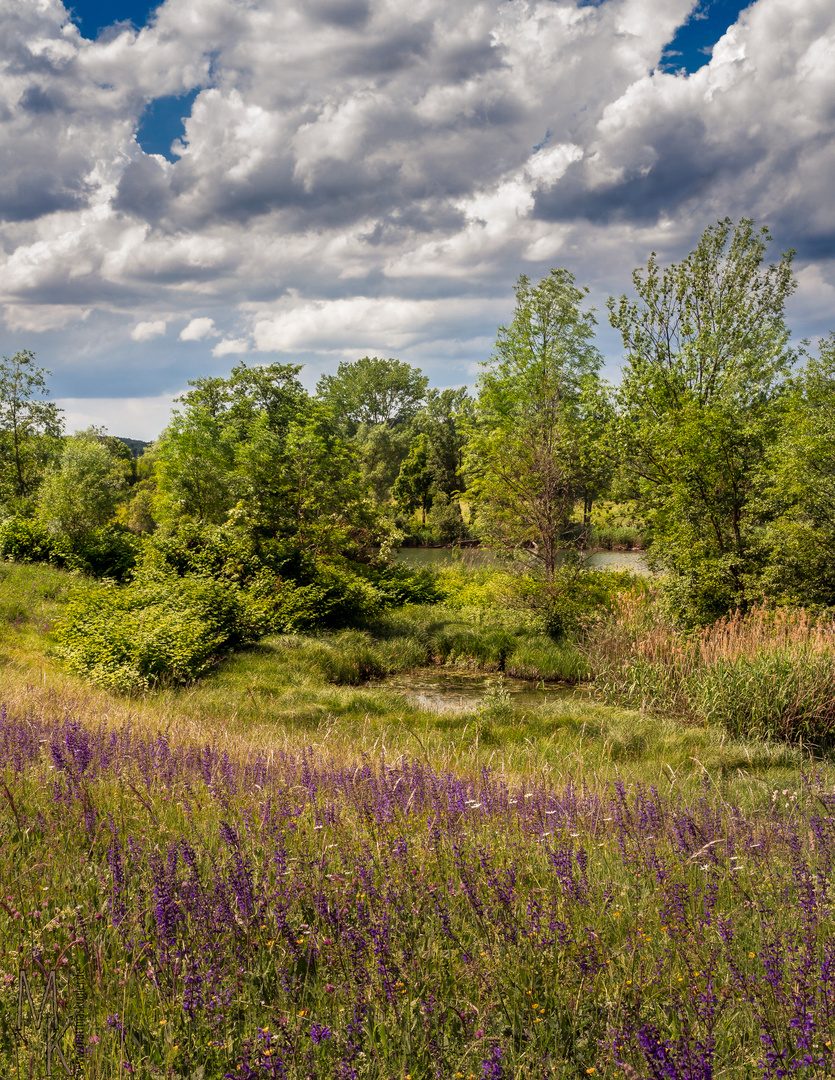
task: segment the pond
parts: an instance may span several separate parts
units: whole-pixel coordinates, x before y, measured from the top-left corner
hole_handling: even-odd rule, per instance
[[[454,548],[438,548],[417,547],[413,548],[401,548],[396,555],[396,560],[413,569],[434,568],[458,565],[473,567],[498,565],[500,561],[489,549],[476,547]],[[646,563],[645,553],[641,551],[593,551],[586,554],[587,565],[594,568],[629,570],[637,574],[646,575],[650,573]]]
[[[498,673],[490,674],[428,670],[409,675],[393,676],[376,685],[402,695],[411,705],[434,712],[475,711],[490,688],[496,685]],[[586,688],[556,683],[545,684],[504,676],[501,684],[510,695],[512,704],[518,708],[540,706],[588,692]]]

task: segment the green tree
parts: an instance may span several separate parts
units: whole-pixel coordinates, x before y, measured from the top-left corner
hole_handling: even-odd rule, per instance
[[[404,509],[411,511],[417,508],[421,510],[422,524],[426,525],[426,513],[432,503],[433,474],[430,465],[430,452],[428,436],[419,433],[413,440],[408,454],[402,465],[392,490],[393,496]]]
[[[75,541],[110,521],[125,483],[117,462],[95,428],[79,432],[64,441],[57,466],[46,475],[37,493],[37,517],[52,535],[64,535]]]
[[[316,388],[317,395],[345,425],[349,434],[353,435],[361,424],[395,424],[407,422],[413,418],[425,398],[428,380],[419,370],[400,360],[366,356],[354,362],[341,362],[335,375],[321,376]]]
[[[478,377],[478,395],[465,459],[471,494],[476,503],[480,530],[493,547],[512,553],[524,547],[540,560],[548,581],[553,580],[568,538],[576,492],[596,453],[586,434],[585,418],[598,409],[604,398],[597,375],[603,360],[592,341],[596,323],[592,312],[580,310],[588,289],[579,289],[568,270],[554,269],[535,286],[522,275],[515,285],[516,304],[511,323],[499,328],[493,354]]]
[[[385,422],[380,424],[360,424],[352,441],[358,452],[361,471],[366,481],[370,486],[376,502],[381,506],[389,500],[394,482],[409,451],[414,433],[412,423],[395,425]]]
[[[153,497],[154,516],[159,520],[173,524],[181,520],[215,523],[221,522],[237,500],[234,475],[236,439],[233,431],[203,405],[195,404],[180,412],[175,412],[169,425],[154,449],[156,486]]]
[[[25,499],[34,493],[49,462],[55,454],[63,427],[61,413],[56,404],[45,400],[49,394],[44,377],[52,374],[45,369],[36,367],[34,353],[23,349],[10,358],[4,357],[0,366],[0,500]]]
[[[772,599],[815,608],[835,608],[835,564],[831,555],[835,547],[835,332],[820,342],[818,357],[809,357],[806,364],[791,381],[780,403],[781,420],[779,434],[773,443],[761,469],[761,495],[757,510],[767,524],[764,545],[766,556],[760,583],[763,592]]]
[[[435,490],[451,497],[464,490],[463,461],[466,442],[466,425],[473,415],[473,401],[466,387],[455,389],[431,389],[427,392],[425,405],[415,417],[414,424],[417,431],[426,435],[429,442],[429,454],[428,465],[432,475]]]
[[[696,249],[680,263],[661,270],[653,252],[645,273],[636,269],[632,279],[638,299],[609,300],[610,320],[622,337],[627,359],[619,394],[621,451],[635,474],[641,513],[649,524],[653,564],[668,573],[666,588],[671,608],[681,618],[695,622],[713,619],[735,605],[748,603],[757,567],[759,522],[756,512],[759,466],[779,430],[780,414],[777,404],[793,360],[783,308],[795,285],[791,271],[792,251],[783,255],[777,265],[763,265],[770,234],[744,219],[735,227],[727,219],[706,230]]]

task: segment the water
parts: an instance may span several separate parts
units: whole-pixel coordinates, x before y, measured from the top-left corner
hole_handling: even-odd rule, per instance
[[[435,671],[431,670],[409,675],[401,675],[388,678],[380,685],[403,696],[411,705],[437,713],[455,711],[476,711],[491,685],[496,685],[498,674]],[[504,676],[502,686],[510,695],[512,703],[516,708],[521,708],[545,705],[578,694],[586,693],[586,689],[555,683],[545,684]]]
[[[500,561],[488,548],[467,547],[463,548],[402,548],[397,552],[396,560],[413,569],[434,568],[458,565],[472,568],[476,567],[498,565]],[[628,570],[641,575],[649,575],[644,552],[638,551],[595,551],[587,553],[586,558],[587,565],[593,568]]]

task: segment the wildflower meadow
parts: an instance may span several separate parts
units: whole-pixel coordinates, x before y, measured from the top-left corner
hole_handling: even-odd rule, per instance
[[[505,1080],[545,1077],[701,1080],[722,1077],[821,1077],[835,1074],[835,941],[831,898],[835,856],[835,794],[819,772],[803,774],[795,791],[755,784],[741,801],[704,771],[654,787],[631,781],[551,783],[542,775],[514,781],[485,767],[469,776],[435,769],[421,756],[336,761],[315,750],[260,752],[236,759],[212,745],[189,744],[129,727],[90,726],[67,716],[53,721],[4,711],[0,715],[0,1075],[33,1078],[50,1075],[247,1080],[257,1077]]]

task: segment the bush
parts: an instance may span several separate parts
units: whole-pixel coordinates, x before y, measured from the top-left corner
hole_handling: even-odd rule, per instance
[[[624,592],[644,592],[647,584],[629,572],[587,569],[575,563],[567,562],[558,568],[553,580],[547,581],[537,574],[519,574],[512,582],[512,600],[530,614],[542,630],[555,640],[570,636],[582,636],[589,621],[599,617],[602,613],[613,609],[620,594]]]
[[[5,559],[23,563],[47,562],[60,567],[66,566],[66,560],[71,557],[71,548],[67,539],[50,536],[42,525],[33,519],[14,516],[0,522],[0,555]]]
[[[120,526],[102,526],[74,539],[61,535],[51,535],[38,520],[19,517],[11,517],[0,523],[0,557],[22,563],[48,563],[60,569],[74,570],[100,578],[108,577],[120,581],[125,580],[135,566],[142,542],[128,530]]]
[[[229,583],[193,575],[184,577],[144,577],[125,587],[107,586],[71,600],[57,633],[59,651],[69,669],[109,688],[127,692],[140,691],[160,682],[188,683],[209,669],[228,649],[256,638],[260,629],[240,589]]]

